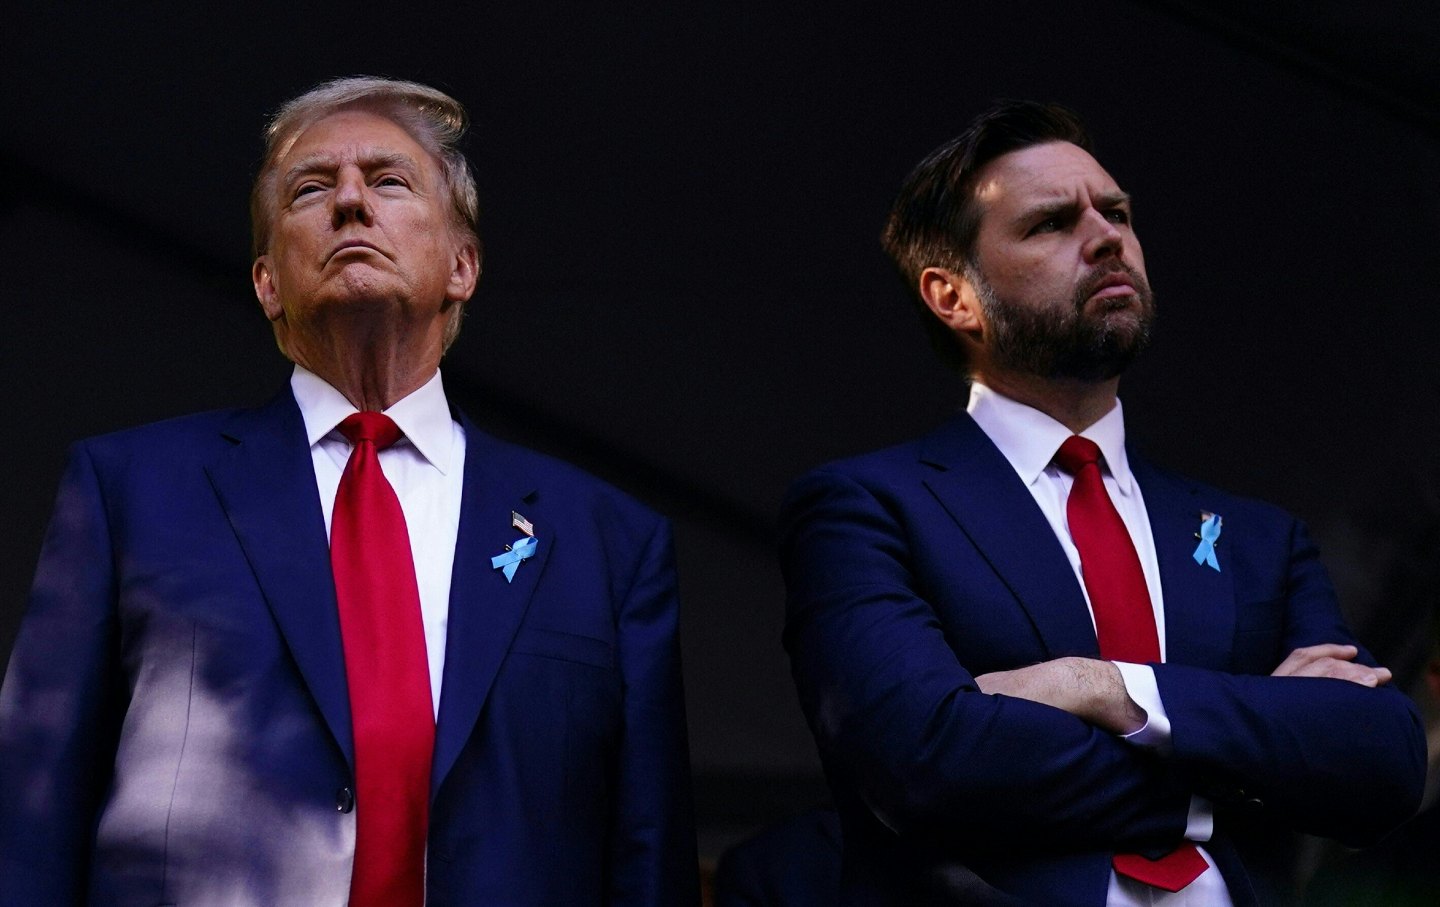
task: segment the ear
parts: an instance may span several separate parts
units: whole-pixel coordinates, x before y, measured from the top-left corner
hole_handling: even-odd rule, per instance
[[[257,298],[267,318],[273,322],[278,321],[283,315],[283,309],[278,296],[278,291],[273,281],[274,277],[267,254],[257,257],[252,266],[252,280]]]
[[[1427,664],[1426,671],[1426,682],[1432,696],[1438,701],[1440,701],[1440,656],[1432,658]]]
[[[463,240],[456,250],[452,269],[446,288],[446,300],[452,303],[463,303],[473,295],[480,273],[479,253],[476,244],[469,240]]]
[[[978,297],[972,284],[965,276],[944,268],[928,267],[920,274],[918,291],[927,307],[956,334],[978,337],[983,327]]]

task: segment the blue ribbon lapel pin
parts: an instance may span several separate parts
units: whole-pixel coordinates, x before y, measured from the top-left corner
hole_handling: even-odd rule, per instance
[[[534,555],[538,547],[538,541],[535,536],[533,524],[517,512],[512,511],[512,528],[520,530],[524,535],[511,544],[506,545],[502,553],[491,558],[492,568],[501,570],[507,582],[511,583],[521,563]]]
[[[1192,556],[1198,565],[1206,565],[1218,572],[1220,571],[1220,566],[1216,556],[1215,548],[1219,541],[1222,529],[1223,520],[1220,515],[1202,511],[1200,515],[1202,520],[1200,530],[1194,535],[1200,541]]]

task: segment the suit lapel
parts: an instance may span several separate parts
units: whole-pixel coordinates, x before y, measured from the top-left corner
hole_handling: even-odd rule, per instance
[[[459,527],[452,576],[444,670],[431,787],[433,798],[470,735],[557,540],[555,526],[535,493],[535,484],[503,447],[460,416],[466,437],[465,471]],[[524,535],[512,526],[512,511],[519,512],[533,523],[537,546],[534,555],[520,564],[511,582],[490,561]]]
[[[1141,488],[1151,526],[1163,591],[1166,632],[1166,661],[1215,669],[1227,669],[1236,619],[1233,580],[1223,536],[1216,550],[1220,571],[1195,562],[1193,554],[1199,542],[1196,536],[1202,521],[1202,512],[1213,508],[1197,487],[1156,470],[1130,450],[1129,454],[1132,471]]]
[[[1031,622],[1052,658],[1067,655],[1098,657],[1098,644],[1080,586],[1053,529],[1011,465],[968,414],[961,414],[923,441],[921,461],[931,469],[924,482],[1030,616]]]
[[[206,470],[221,505],[243,549],[283,638],[338,745],[353,767],[353,743],[343,653],[323,516],[301,415],[288,387],[265,407],[239,414],[222,433],[234,445],[214,459]]]

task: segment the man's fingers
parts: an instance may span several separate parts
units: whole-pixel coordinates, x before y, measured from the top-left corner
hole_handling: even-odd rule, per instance
[[[1343,659],[1323,657],[1307,661],[1295,671],[1280,676],[1309,677],[1321,677],[1345,680],[1369,687],[1376,687],[1389,682],[1393,676],[1387,668],[1372,668],[1366,665]]]
[[[1318,662],[1327,661],[1351,662],[1358,654],[1358,649],[1354,645],[1322,644],[1296,649],[1272,672],[1272,676],[1327,676],[1329,675],[1312,673],[1309,668]]]
[[[1357,646],[1346,644],[1322,644],[1296,649],[1272,672],[1272,676],[1311,677],[1325,677],[1345,680],[1369,687],[1376,687],[1390,682],[1393,676],[1389,669],[1381,667],[1372,668],[1354,661],[1358,654]]]

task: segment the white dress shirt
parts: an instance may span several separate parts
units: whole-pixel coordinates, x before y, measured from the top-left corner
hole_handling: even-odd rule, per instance
[[[1049,416],[976,382],[972,384],[967,411],[1013,467],[1044,514],[1070,562],[1087,605],[1091,604],[1083,583],[1080,556],[1069,531],[1065,505],[1074,479],[1053,461],[1056,451],[1073,432]],[[1123,409],[1118,399],[1110,412],[1080,434],[1098,445],[1102,455],[1101,470],[1105,487],[1131,537],[1141,563],[1154,614],[1161,655],[1165,661],[1166,641],[1163,595],[1151,528],[1141,491],[1130,470],[1124,444]],[[1209,868],[1181,892],[1170,893],[1112,873],[1107,903],[1111,907],[1231,907],[1232,903],[1220,874],[1202,847]],[[1130,697],[1148,713],[1147,725],[1124,738],[1133,744],[1164,749],[1170,739],[1170,725],[1158,693],[1153,670],[1147,666],[1116,662]],[[1209,802],[1193,797],[1185,837],[1196,842],[1208,841],[1213,831],[1213,812]]]
[[[451,416],[439,371],[423,386],[385,410],[403,434],[395,444],[379,453],[380,467],[396,493],[405,518],[416,573],[427,654],[433,708],[437,719],[441,692],[452,568],[458,533],[466,446],[463,429]],[[290,383],[304,421],[328,538],[337,489],[353,445],[338,431],[339,422],[357,410],[342,394],[318,376],[297,365]]]

